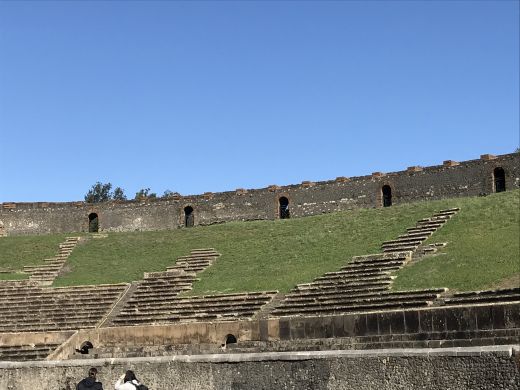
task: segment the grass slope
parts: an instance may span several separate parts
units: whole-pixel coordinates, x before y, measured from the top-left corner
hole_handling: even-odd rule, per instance
[[[16,236],[0,238],[0,268],[5,269],[18,270],[22,270],[24,265],[34,265],[43,264],[44,259],[55,255],[59,249],[59,244],[65,240],[66,234],[51,234],[53,235],[35,236]]]
[[[188,254],[193,248],[215,247],[222,255],[214,265],[199,275],[201,281],[195,284],[192,294],[278,289],[286,292],[296,284],[307,282],[326,272],[336,270],[348,262],[352,256],[379,252],[382,241],[395,238],[418,220],[444,208],[461,207],[460,213],[430,238],[429,242],[449,242],[439,255],[428,257],[401,270],[394,285],[395,289],[443,287],[459,290],[480,289],[499,285],[504,279],[516,284],[520,276],[519,211],[520,191],[516,190],[480,198],[465,198],[401,205],[383,209],[365,209],[289,220],[240,222],[170,231],[109,233],[107,238],[82,242],[73,252],[68,261],[69,272],[57,279],[55,286],[125,282],[141,279],[145,271],[161,271],[174,264],[177,257]],[[65,235],[9,237],[0,239],[0,267],[18,269],[25,265],[42,263],[43,258],[54,255]]]
[[[400,270],[393,289],[425,288],[434,286],[445,287],[456,290],[477,290],[499,285],[505,279],[520,275],[520,191],[511,191],[506,193],[494,194],[486,197],[451,200],[450,204],[461,208],[460,212],[448,223],[426,242],[447,242],[448,244],[440,253],[426,258]]]
[[[58,279],[56,285],[123,282],[140,279],[144,271],[160,271],[173,264],[178,256],[187,255],[192,248],[215,247],[222,255],[215,264],[200,275],[202,280],[194,285],[193,294],[279,289],[285,292],[298,283],[310,281],[325,272],[336,270],[348,262],[352,256],[378,252],[381,242],[397,236],[419,219],[430,215],[437,206],[425,203],[381,209],[365,209],[289,220],[238,222],[170,231],[148,232],[110,233],[106,239],[92,240],[76,248],[69,260],[72,272]]]

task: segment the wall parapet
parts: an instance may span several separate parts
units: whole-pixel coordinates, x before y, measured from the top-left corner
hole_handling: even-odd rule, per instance
[[[94,204],[82,202],[3,202],[0,208],[0,219],[7,235],[88,231],[88,213],[99,214],[99,229],[104,231],[166,230],[184,227],[184,209],[187,205],[193,208],[195,225],[205,225],[240,220],[280,219],[279,200],[280,195],[288,198],[291,217],[299,217],[360,208],[371,208],[418,201],[491,194],[496,191],[495,169],[502,168],[501,182],[506,190],[520,188],[520,152],[497,156],[485,155],[481,158],[462,162],[446,160],[440,165],[426,167],[413,166],[401,171],[381,173],[377,172],[369,175],[345,178],[341,176],[327,181],[303,181],[299,184],[273,185],[258,189],[237,189],[230,191],[154,199],[106,202]]]

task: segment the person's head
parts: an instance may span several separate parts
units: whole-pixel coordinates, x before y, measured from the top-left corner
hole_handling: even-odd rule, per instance
[[[91,367],[93,368],[90,368],[88,372],[88,376],[95,379],[97,374],[97,369],[95,367]]]
[[[124,381],[125,382],[131,381],[133,380],[137,380],[137,379],[133,371],[129,370],[127,370],[125,374]]]

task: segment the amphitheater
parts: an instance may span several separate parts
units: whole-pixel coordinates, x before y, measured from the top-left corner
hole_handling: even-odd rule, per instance
[[[72,389],[92,366],[99,368],[98,378],[108,390],[125,369],[132,369],[150,389],[520,389],[520,266],[518,229],[520,188],[520,153],[497,156],[486,154],[475,160],[460,162],[448,160],[435,167],[412,166],[403,171],[290,185],[151,200],[89,204],[82,202],[54,203],[2,203],[0,211],[0,288],[0,389]],[[509,284],[484,282],[481,289],[459,286],[444,274],[446,285],[437,284],[434,274],[435,265],[454,271],[463,266],[469,257],[475,273],[491,275],[506,263],[511,264],[498,279],[509,280]],[[109,280],[115,268],[114,253],[126,260],[130,280]],[[264,273],[266,281],[257,288],[237,272],[241,263],[253,275]],[[427,282],[410,289],[400,282],[414,268]],[[481,271],[478,256],[488,257],[482,244],[493,231],[491,260]],[[199,287],[211,279],[246,287],[227,288]],[[316,226],[315,237],[290,237],[292,229],[306,230]],[[456,246],[467,237],[475,237],[460,253],[479,248],[460,258]],[[177,256],[172,262],[155,254],[159,245]],[[33,256],[29,263],[9,262],[9,256]],[[239,234],[250,235],[246,252],[242,255]],[[312,249],[307,269],[297,261]],[[46,242],[54,242],[51,255],[39,248]],[[131,250],[156,239],[136,255]],[[286,279],[287,287],[281,287],[269,281]],[[90,272],[80,271],[86,258]],[[273,230],[273,236],[259,236],[265,230]],[[471,283],[471,271],[463,276]]]

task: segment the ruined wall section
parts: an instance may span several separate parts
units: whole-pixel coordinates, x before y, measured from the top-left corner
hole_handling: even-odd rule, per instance
[[[57,203],[3,203],[0,209],[0,223],[5,234],[44,234],[56,232],[67,232],[88,231],[88,214],[98,213],[100,231],[128,231],[173,229],[184,226],[184,207],[191,206],[194,210],[194,225],[206,225],[231,221],[279,219],[279,197],[288,198],[291,217],[300,217],[358,208],[382,207],[382,186],[389,185],[392,191],[392,205],[417,201],[490,194],[494,192],[494,168],[499,167],[504,168],[506,190],[520,188],[520,153],[498,156],[484,155],[479,159],[459,163],[449,160],[439,166],[425,167],[411,167],[404,171],[389,173],[374,173],[368,176],[345,178],[322,182],[304,182],[300,184],[279,187],[274,185],[267,188],[247,190],[240,189],[233,191],[181,197],[165,200],[145,201],[111,202],[99,204],[87,204],[83,202]]]
[[[512,346],[502,347],[488,347],[449,349],[435,351],[412,349],[369,351],[312,351],[284,353],[260,353],[192,356],[168,356],[152,358],[112,359],[96,359],[35,362],[0,362],[0,389],[48,389],[73,390],[77,382],[83,379],[91,366],[98,368],[97,380],[102,381],[104,389],[112,388],[117,378],[128,369],[133,370],[139,379],[151,389],[249,390],[314,389],[318,390],[331,389],[387,390],[420,389],[443,390],[447,389],[470,390],[518,390],[520,377],[518,363],[518,350]]]

